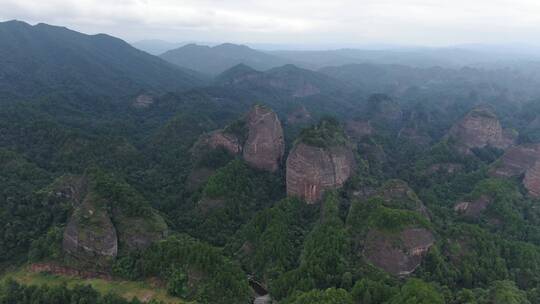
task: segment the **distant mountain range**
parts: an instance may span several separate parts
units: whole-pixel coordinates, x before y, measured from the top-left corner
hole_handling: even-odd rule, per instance
[[[288,60],[253,49],[246,46],[227,43],[212,47],[194,44],[189,44],[176,49],[165,52],[165,53],[159,56],[171,63],[207,74],[212,75],[217,75],[239,64],[245,64],[257,70],[265,70],[290,63],[295,63],[295,61]]]
[[[0,22],[0,96],[11,98],[39,96],[57,91],[64,94],[72,92],[94,96],[123,96],[133,94],[142,90],[161,92],[188,89],[204,84],[204,79],[196,72],[172,65],[161,59],[139,50],[119,39],[104,34],[88,35],[60,27],[43,24],[31,25],[18,21]]]

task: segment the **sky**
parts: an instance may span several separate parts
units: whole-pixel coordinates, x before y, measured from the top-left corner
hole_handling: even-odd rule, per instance
[[[0,0],[0,21],[15,19],[33,24],[42,22],[66,27],[89,34],[104,33],[119,37],[130,42],[148,39],[158,39],[172,42],[193,41],[282,44],[328,45],[343,46],[378,44],[420,46],[442,46],[477,43],[486,44],[520,43],[525,44],[536,44],[540,33],[540,1],[536,0],[290,0],[73,0]]]

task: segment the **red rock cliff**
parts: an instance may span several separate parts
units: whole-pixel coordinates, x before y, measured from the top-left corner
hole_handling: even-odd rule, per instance
[[[309,203],[315,203],[321,199],[325,190],[340,188],[348,179],[352,175],[355,168],[355,160],[353,152],[351,148],[344,146],[322,148],[308,145],[303,143],[299,143],[293,149],[288,156],[286,173],[287,193],[288,195],[300,197]]]
[[[283,131],[281,124],[275,112],[265,106],[255,105],[248,114],[247,121],[248,136],[243,149],[243,157],[247,163],[256,168],[273,172],[278,170],[284,154],[285,145]]]

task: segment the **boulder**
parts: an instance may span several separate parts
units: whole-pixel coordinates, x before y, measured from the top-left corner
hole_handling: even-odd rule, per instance
[[[461,153],[470,154],[474,148],[482,148],[489,146],[501,149],[505,149],[514,144],[511,136],[512,132],[504,131],[493,109],[489,106],[477,106],[472,110],[461,120],[452,127],[446,137],[455,140],[458,149]]]
[[[407,276],[414,272],[421,263],[424,257],[434,243],[435,239],[432,233],[428,230],[424,228],[408,228],[396,233],[390,233],[374,229],[370,230],[367,235],[364,244],[363,255],[366,260],[375,266],[391,274],[398,276]]]
[[[246,141],[243,150],[243,157],[246,162],[252,166],[259,169],[274,172],[278,170],[284,154],[285,145],[284,140],[283,130],[279,119],[275,112],[265,106],[257,105],[252,108],[247,117],[247,126],[248,132]]]
[[[349,178],[353,173],[356,167],[354,154],[351,148],[347,146],[321,147],[312,146],[304,143],[299,143],[291,151],[287,160],[286,180],[287,186],[287,194],[291,196],[297,196],[309,203],[314,203],[322,199],[325,190],[340,188]]]

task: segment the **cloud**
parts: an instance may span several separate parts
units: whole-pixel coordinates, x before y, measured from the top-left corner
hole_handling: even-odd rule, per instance
[[[283,43],[361,43],[384,42],[403,44],[447,44],[469,42],[499,42],[510,39],[523,42],[534,39],[540,32],[540,2],[533,0],[453,0],[333,0],[274,0],[270,1],[252,0],[80,0],[0,0],[0,19],[19,19],[33,23],[42,22],[66,26],[89,33],[105,32],[130,40],[156,38],[174,41],[195,40],[270,42]]]

